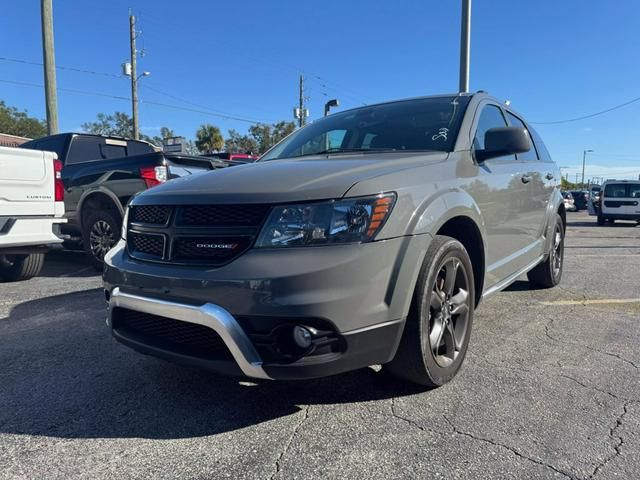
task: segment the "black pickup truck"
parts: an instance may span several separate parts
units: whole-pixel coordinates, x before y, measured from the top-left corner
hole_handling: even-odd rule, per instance
[[[127,203],[134,194],[174,178],[224,167],[226,163],[219,160],[161,152],[150,143],[126,138],[79,133],[65,133],[32,140],[20,146],[24,148],[55,152],[63,164],[62,178],[65,189],[65,210],[68,221],[62,232],[69,236],[68,244],[82,244],[96,267],[101,269],[103,256],[120,238],[122,221]]]

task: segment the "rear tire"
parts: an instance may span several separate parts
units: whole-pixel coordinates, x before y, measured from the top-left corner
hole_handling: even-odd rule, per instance
[[[83,223],[83,243],[85,251],[89,257],[91,264],[99,271],[103,269],[103,262],[104,256],[117,242],[121,235],[121,220],[118,214],[110,210],[97,210],[88,214]]]
[[[0,255],[0,278],[6,281],[21,281],[30,279],[36,276],[41,272],[44,262],[44,253],[34,253],[27,255]]]
[[[526,274],[532,288],[551,288],[559,284],[562,276],[564,253],[565,228],[564,223],[560,215],[556,214],[553,229],[553,233],[551,249],[546,260],[539,264]]]
[[[395,358],[383,368],[392,374],[403,379],[432,388],[440,386],[452,380],[459,370],[465,357],[471,333],[475,303],[474,275],[471,262],[467,252],[463,245],[453,238],[444,236],[436,236],[429,247],[418,278],[409,313]]]

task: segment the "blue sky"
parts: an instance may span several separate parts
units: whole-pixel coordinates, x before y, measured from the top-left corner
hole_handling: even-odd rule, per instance
[[[156,102],[261,121],[290,120],[297,97],[298,72],[306,72],[311,119],[320,117],[325,100],[338,97],[343,108],[390,99],[457,91],[460,1],[410,0],[287,0],[269,1],[251,0],[219,1],[115,0],[105,1],[53,0],[57,65],[119,75],[121,63],[128,58],[128,8],[138,15],[139,47],[146,49],[138,68],[152,73],[140,82],[141,102]],[[639,96],[640,4],[637,0],[600,1],[592,0],[474,0],[473,6],[471,90],[484,89],[502,99],[510,99],[514,108],[532,122],[562,120],[596,112]],[[556,125],[536,125],[557,163],[574,179],[585,148],[596,151],[587,157],[587,174],[633,178],[640,172],[640,153],[636,152],[640,131],[640,101],[619,110],[583,121]],[[38,0],[5,2],[0,20],[0,57],[42,62]],[[6,83],[2,81],[42,84],[42,67],[0,60],[0,100],[44,118],[44,96],[41,88]],[[207,122],[244,132],[250,123],[144,103],[140,107],[141,128],[146,134],[157,134],[160,126],[167,126],[190,138],[200,124]],[[62,131],[74,130],[100,112],[131,111],[127,100],[59,91],[59,112]],[[124,78],[58,70],[58,87],[128,98],[129,82]]]

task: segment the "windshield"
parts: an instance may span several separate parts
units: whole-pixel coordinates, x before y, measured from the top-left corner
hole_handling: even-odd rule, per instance
[[[260,161],[335,153],[372,151],[379,152],[406,151],[440,151],[449,152],[453,150],[462,119],[470,97],[464,96],[451,96],[449,97],[435,97],[407,100],[360,108],[339,113],[320,119],[292,134],[265,154]]]

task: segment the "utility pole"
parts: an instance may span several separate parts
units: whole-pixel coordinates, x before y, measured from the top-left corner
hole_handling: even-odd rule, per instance
[[[299,113],[300,111],[299,118],[299,127],[303,127],[306,123],[305,112],[304,86],[304,78],[303,74],[300,74],[299,81]]]
[[[459,91],[459,92],[464,93],[469,91],[470,52],[471,42],[470,34],[471,28],[471,0],[462,0],[461,25],[460,58]]]
[[[582,180],[581,185],[583,189],[584,187],[584,183],[585,177],[584,179],[585,174],[585,170],[586,154],[594,151],[592,150],[584,150],[583,153],[582,172]]]
[[[306,100],[307,100],[304,95],[304,75],[300,73],[299,82],[299,101],[298,106],[294,108],[294,118],[298,120],[298,125],[301,129],[306,123],[306,120],[309,114],[308,110],[305,106]]]
[[[49,136],[58,132],[57,93],[55,61],[54,38],[53,32],[52,9],[52,0],[41,0],[41,13],[43,54],[45,93],[46,107],[47,127]]]
[[[136,66],[137,60],[136,39],[135,20],[135,16],[130,13],[129,17],[130,29],[130,39],[131,61],[131,81],[132,105],[133,138],[137,140],[139,139],[138,107],[137,82],[138,78],[137,77]]]

